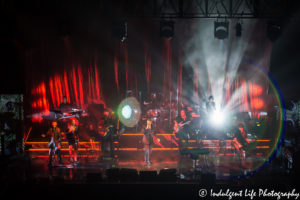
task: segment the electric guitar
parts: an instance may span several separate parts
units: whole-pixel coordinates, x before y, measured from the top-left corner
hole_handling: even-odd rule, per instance
[[[183,121],[179,123],[178,122],[176,129],[174,126],[174,133],[177,133],[181,131],[185,125],[186,125],[190,124],[191,121],[183,122]]]

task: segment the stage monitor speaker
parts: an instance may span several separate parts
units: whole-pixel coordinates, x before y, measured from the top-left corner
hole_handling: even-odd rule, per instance
[[[64,178],[62,177],[56,176],[58,177],[54,177],[53,183],[56,184],[64,184]]]
[[[177,180],[177,176],[176,174],[177,170],[175,169],[164,169],[160,170],[158,177],[160,181],[175,181]]]
[[[204,173],[202,174],[202,178],[201,182],[202,184],[211,185],[215,185],[216,183],[216,174],[210,173]]]
[[[106,179],[112,181],[116,181],[120,180],[120,169],[118,168],[108,168],[110,169],[106,169],[105,172]]]
[[[103,178],[101,173],[88,173],[86,176],[86,182],[89,183],[95,183],[100,182],[104,179]]]
[[[158,177],[157,175],[157,171],[140,171],[139,176],[140,174],[140,181],[157,181],[157,177]]]
[[[50,183],[50,179],[48,178],[39,178],[38,183],[44,185],[48,185]]]
[[[120,170],[120,180],[125,182],[130,181],[137,181],[138,179],[138,171],[135,169],[123,168],[121,169]]]

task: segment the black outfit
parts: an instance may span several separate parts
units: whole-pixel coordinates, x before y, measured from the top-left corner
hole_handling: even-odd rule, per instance
[[[231,130],[231,131],[233,135],[233,137],[235,137],[240,144],[244,147],[248,144],[247,143],[245,139],[242,135],[241,131],[240,131],[238,126],[236,125],[234,125]]]
[[[207,113],[211,113],[215,111],[216,110],[215,103],[216,102],[207,102],[206,105]]]
[[[144,129],[144,134],[147,140],[148,142],[149,140],[149,145],[153,145],[154,141],[153,143],[153,138],[151,132],[151,130],[149,129]]]
[[[89,131],[89,136],[95,140],[98,141],[100,140],[100,136],[96,130],[94,129],[89,129],[88,133]]]
[[[69,145],[75,145],[75,141],[76,143],[75,139],[74,134],[73,132],[68,132],[66,135],[67,140]]]
[[[113,156],[114,154],[113,139],[114,136],[116,131],[115,132],[115,127],[110,127],[109,126],[108,131],[104,137],[103,139],[105,140],[103,142],[106,147],[105,150],[109,150],[108,149],[110,150],[106,152],[110,154],[110,156]]]
[[[115,137],[116,139],[117,127],[117,119],[116,119],[108,118],[105,123],[107,127],[108,125],[107,131],[104,137],[103,136],[102,149],[103,149],[105,154],[109,154],[112,157],[114,157],[114,142],[113,144]]]
[[[65,112],[70,112],[72,109],[72,105],[68,103],[62,103],[59,105],[59,109],[62,113]]]
[[[191,130],[190,129],[190,128],[189,124],[187,124],[182,127],[180,129],[177,134],[180,136],[181,134],[185,136],[187,136],[187,134],[189,134]],[[190,121],[187,117],[186,120],[184,120],[180,117],[178,117],[175,119],[178,124],[181,124],[179,123],[183,124],[189,121]]]
[[[77,136],[77,126],[75,130],[76,131],[71,131],[70,129],[67,131],[66,136],[68,143],[68,144],[73,146],[75,150],[77,150],[76,139],[75,139]]]
[[[151,165],[150,159],[150,155],[152,151],[153,141],[153,137],[151,131],[151,129],[145,129],[144,132],[143,140],[145,151],[144,160],[147,165]]]
[[[180,128],[180,130],[176,133],[176,137],[180,138],[179,139],[178,146],[179,144],[179,150],[183,149],[183,148],[187,147],[188,143],[188,140],[192,132],[189,124],[187,124]],[[190,121],[188,117],[184,120],[179,116],[175,119],[178,124],[180,123],[182,124],[187,122]],[[182,140],[186,140],[185,141],[183,144]]]

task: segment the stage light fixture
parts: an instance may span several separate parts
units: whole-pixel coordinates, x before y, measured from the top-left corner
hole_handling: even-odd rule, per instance
[[[174,35],[174,22],[172,21],[161,21],[160,24],[160,36],[163,37],[170,39],[172,39],[172,38]]]
[[[122,42],[124,42],[126,40],[127,36],[127,22],[124,20],[115,20],[117,21],[113,21],[112,26],[112,32],[114,37]]]
[[[214,24],[214,34],[215,38],[221,39],[225,39],[228,38],[229,30],[229,23],[228,21],[222,22],[215,21]]]
[[[210,120],[211,124],[219,126],[223,124],[225,119],[224,113],[220,111],[217,110],[215,111],[212,113],[211,112]]]
[[[242,26],[240,22],[239,21],[236,25],[235,30],[236,28],[236,35],[237,37],[241,37],[242,33]]]

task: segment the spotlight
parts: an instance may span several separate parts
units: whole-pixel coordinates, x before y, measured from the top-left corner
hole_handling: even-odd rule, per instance
[[[223,124],[224,122],[225,116],[224,118],[224,113],[220,111],[216,111],[212,113],[211,112],[210,120],[211,124],[217,125],[218,126]]]
[[[112,25],[112,32],[114,37],[122,42],[124,42],[127,37],[127,22],[125,20],[122,20],[118,21],[114,21]]]
[[[236,25],[235,30],[236,28],[236,35],[237,37],[241,37],[242,33],[242,26],[240,22],[239,21]]]
[[[122,112],[122,115],[125,119],[129,119],[131,117],[132,111],[131,107],[129,105],[125,105],[122,109],[121,114]]]
[[[118,115],[121,122],[123,124],[128,127],[133,127],[139,122],[141,113],[140,105],[136,98],[132,97],[128,97],[121,102],[118,108]]]
[[[170,39],[172,39],[172,38],[174,35],[174,22],[172,21],[161,21],[160,24],[160,36],[163,37]]]
[[[229,22],[225,21],[227,22],[221,22],[215,21],[214,24],[214,34],[215,38],[222,39],[228,38],[229,28],[228,30],[229,26]]]

